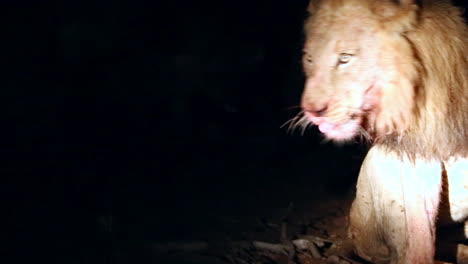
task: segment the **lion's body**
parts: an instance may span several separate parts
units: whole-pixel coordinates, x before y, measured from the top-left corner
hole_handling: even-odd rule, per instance
[[[468,215],[468,30],[459,10],[448,1],[426,0],[418,1],[418,5],[408,0],[397,1],[357,0],[312,0],[309,9],[310,15],[305,26],[304,67],[306,82],[301,105],[308,123],[315,123],[327,138],[337,141],[345,141],[362,134],[374,144],[362,166],[357,187],[356,199],[353,204],[350,216],[350,231],[358,254],[367,259],[379,263],[431,263],[434,257],[436,224],[444,222],[466,222]],[[458,262],[467,261],[460,250]],[[447,212],[447,216],[440,215],[440,210]],[[441,205],[448,204],[444,210]]]

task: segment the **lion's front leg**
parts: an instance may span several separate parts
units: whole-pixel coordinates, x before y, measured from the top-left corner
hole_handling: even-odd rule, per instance
[[[351,209],[350,220],[350,232],[357,254],[374,263],[422,264],[433,263],[435,243],[435,221],[439,199],[439,194],[441,186],[441,165],[436,162],[430,163],[417,160],[414,164],[405,158],[399,159],[395,153],[387,152],[382,146],[376,146],[370,150],[362,166],[357,186],[356,198]]]

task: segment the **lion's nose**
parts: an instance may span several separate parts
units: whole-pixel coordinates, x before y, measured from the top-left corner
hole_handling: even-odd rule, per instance
[[[315,104],[307,103],[309,104],[304,104],[302,107],[304,111],[309,113],[313,115],[313,116],[320,117],[324,116],[326,113],[328,106],[327,104]]]

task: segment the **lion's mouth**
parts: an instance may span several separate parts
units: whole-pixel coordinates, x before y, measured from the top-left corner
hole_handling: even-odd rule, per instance
[[[362,118],[361,116],[356,114],[349,116],[349,119],[339,122],[331,122],[326,119],[327,118],[314,116],[312,113],[304,112],[309,121],[318,126],[319,131],[325,135],[329,139],[337,141],[344,141],[352,139],[358,134],[361,126]]]

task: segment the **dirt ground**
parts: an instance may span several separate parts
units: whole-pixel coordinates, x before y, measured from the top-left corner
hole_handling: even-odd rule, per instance
[[[220,214],[213,212],[208,222],[197,230],[192,228],[179,239],[173,240],[154,241],[122,248],[114,252],[114,259],[120,262],[124,262],[135,257],[145,263],[232,263],[295,263],[302,264],[325,263],[362,263],[352,253],[349,241],[347,237],[347,215],[352,199],[351,195],[336,197],[318,190],[310,195],[315,197],[308,201],[284,203],[273,198],[270,204],[265,204],[258,200],[249,200],[249,206],[259,208],[256,214],[251,213],[247,215],[233,214]],[[286,205],[283,207],[275,207],[275,205]]]

